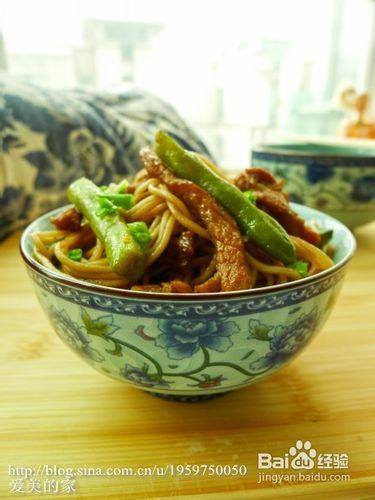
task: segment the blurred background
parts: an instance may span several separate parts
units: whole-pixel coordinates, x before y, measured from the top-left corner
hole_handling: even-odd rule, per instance
[[[222,164],[235,168],[249,164],[251,144],[279,139],[317,136],[329,138],[339,135],[346,113],[338,96],[342,89],[350,87],[369,93],[375,88],[375,3],[371,0],[269,0],[243,2],[237,0],[176,2],[172,0],[99,1],[67,0],[0,1],[0,70],[18,78],[55,88],[70,88],[80,86],[99,89],[121,89],[128,85],[134,85],[152,92],[169,101],[198,132]]]

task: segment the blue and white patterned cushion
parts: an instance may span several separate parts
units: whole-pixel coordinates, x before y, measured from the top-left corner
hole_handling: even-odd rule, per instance
[[[169,104],[146,92],[132,89],[121,93],[95,92],[84,90],[50,90],[2,77],[0,81],[0,239],[41,214],[66,202],[66,189],[71,182],[81,176],[87,176],[99,185],[118,180],[125,176],[134,174],[141,166],[138,154],[141,147],[152,142],[156,131],[162,129],[174,136],[184,147],[209,155],[205,146]]]

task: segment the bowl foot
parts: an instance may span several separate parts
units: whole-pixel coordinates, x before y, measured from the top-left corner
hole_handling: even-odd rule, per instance
[[[217,398],[222,396],[226,394],[231,391],[217,393],[213,394],[203,395],[175,395],[152,392],[144,391],[153,396],[172,401],[179,402],[201,402]]]

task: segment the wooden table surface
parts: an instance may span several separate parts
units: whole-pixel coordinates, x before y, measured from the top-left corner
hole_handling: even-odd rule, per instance
[[[340,298],[323,331],[302,355],[279,373],[258,384],[205,403],[177,403],[162,400],[97,373],[72,353],[52,331],[38,304],[18,253],[18,235],[14,235],[0,245],[1,326],[2,342],[0,369],[1,404],[0,441],[0,498],[38,498],[38,493],[11,493],[12,489],[37,489],[39,484],[15,475],[8,476],[9,467],[37,467],[44,464],[58,467],[131,468],[184,464],[246,465],[248,473],[241,477],[169,475],[165,476],[79,477],[64,486],[75,486],[76,492],[43,495],[47,498],[161,498],[170,497],[205,499],[322,498],[375,499],[375,257],[375,223],[357,230],[358,251],[350,266]],[[267,451],[276,456],[283,455],[298,440],[310,440],[317,452],[349,454],[349,468],[337,472],[350,474],[350,481],[283,482],[280,486],[268,482],[258,483],[257,452]],[[63,488],[61,480],[56,488]]]

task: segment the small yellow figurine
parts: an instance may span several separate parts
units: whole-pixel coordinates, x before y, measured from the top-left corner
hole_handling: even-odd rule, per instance
[[[367,119],[366,115],[368,111],[370,102],[370,98],[368,93],[358,94],[353,87],[349,87],[341,92],[340,99],[342,106],[351,111],[354,112],[354,118],[349,119],[344,126],[343,132],[346,137],[353,138],[358,138],[375,139],[375,123]]]

